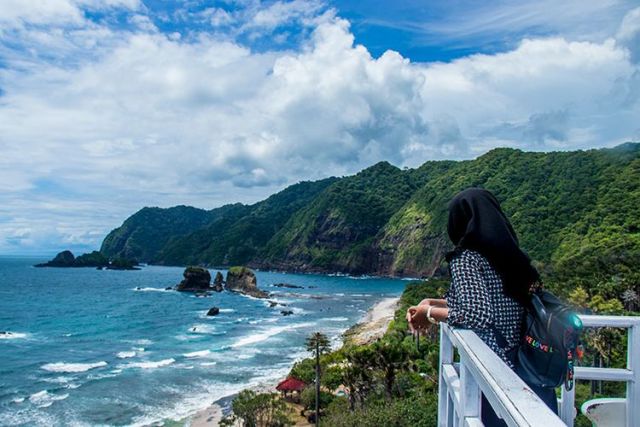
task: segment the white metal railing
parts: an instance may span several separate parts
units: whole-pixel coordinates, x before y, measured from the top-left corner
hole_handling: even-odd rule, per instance
[[[627,426],[640,426],[640,316],[610,316],[580,315],[584,328],[593,328],[610,327],[627,329],[627,365],[625,369],[585,367],[576,367],[574,374],[575,380],[593,380],[626,382],[626,414]],[[575,412],[575,386],[569,393],[562,386],[562,396],[559,403],[559,410],[560,416],[567,426],[572,426]]]
[[[523,381],[471,330],[454,329],[443,323],[440,330],[439,394],[438,411],[438,427],[481,426],[481,398],[483,394],[498,416],[502,418],[508,426],[540,426],[549,427],[572,426],[575,412],[575,388],[568,393],[563,389],[559,407],[560,417],[553,413]],[[626,381],[627,385],[626,397],[627,427],[640,425],[640,317],[618,316],[580,316],[585,327],[607,327],[628,328],[627,369],[598,368],[576,367],[574,379],[595,380]],[[460,363],[454,363],[454,348],[459,352]]]
[[[481,415],[481,395],[485,397],[496,413],[500,417],[510,426],[527,426],[564,427],[563,423],[513,371],[471,330],[453,329],[442,322],[440,332],[440,362],[438,416],[438,427],[482,426]],[[461,362],[456,367],[453,359],[453,348],[458,350]]]

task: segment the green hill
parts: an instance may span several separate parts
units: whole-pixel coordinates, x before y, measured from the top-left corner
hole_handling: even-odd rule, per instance
[[[451,247],[446,234],[447,202],[460,190],[474,186],[487,188],[497,196],[519,235],[521,243],[545,274],[589,290],[593,283],[624,283],[627,288],[638,287],[637,265],[640,261],[640,223],[637,213],[640,209],[640,143],[627,143],[611,149],[564,152],[536,153],[504,148],[493,150],[472,161],[430,161],[415,169],[400,169],[383,161],[352,176],[298,183],[254,205],[235,204],[208,211],[182,206],[169,209],[143,208],[105,238],[101,251],[110,257],[121,256],[146,262],[175,265],[199,264],[220,266],[238,264],[286,270],[415,276],[432,276],[442,271],[441,258]]]

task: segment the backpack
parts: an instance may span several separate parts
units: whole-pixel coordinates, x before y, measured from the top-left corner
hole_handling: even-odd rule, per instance
[[[572,308],[547,291],[539,290],[532,294],[530,304],[525,311],[522,334],[522,341],[515,351],[515,364],[518,375],[528,383],[543,387],[558,387],[564,382],[566,390],[571,390],[574,385],[574,364],[580,336],[582,329],[582,322]]]

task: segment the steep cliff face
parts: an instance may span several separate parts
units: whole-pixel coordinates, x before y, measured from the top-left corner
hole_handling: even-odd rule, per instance
[[[226,206],[212,211],[208,211],[186,206],[178,206],[166,209],[145,207],[130,217],[119,227],[110,232],[103,241],[100,251],[109,258],[120,257],[136,259],[142,262],[153,262],[158,251],[167,244],[170,239],[192,232],[202,227],[227,211],[230,207]]]
[[[381,162],[353,176],[344,178],[330,186],[305,208],[295,214],[274,236],[255,260],[253,264],[284,269],[299,269],[309,271],[339,271],[353,273],[366,273],[376,266],[375,254],[371,252],[371,243],[378,232],[395,212],[411,196],[421,183],[413,171],[404,171],[385,162]]]
[[[457,192],[470,187],[483,187],[493,192],[500,201],[520,238],[521,245],[543,269],[558,263],[569,248],[583,246],[585,237],[597,232],[613,238],[598,245],[609,247],[612,256],[618,253],[612,242],[622,239],[626,242],[625,251],[640,254],[637,219],[640,204],[633,186],[640,159],[640,144],[626,144],[616,148],[573,152],[527,153],[512,149],[496,149],[472,161],[430,161],[416,169],[401,170],[383,161],[352,176],[294,185],[253,206],[233,205],[204,213],[217,216],[213,219],[191,220],[180,223],[178,210],[165,217],[166,210],[153,211],[152,219],[142,221],[135,215],[107,237],[103,246],[110,250],[138,254],[139,259],[168,264],[248,265],[253,267],[308,271],[411,276],[430,276],[443,272],[442,258],[451,247],[446,233],[447,203]]]

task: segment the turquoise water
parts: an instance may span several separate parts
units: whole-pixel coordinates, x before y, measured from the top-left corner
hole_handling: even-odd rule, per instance
[[[181,281],[183,268],[148,266],[139,271],[101,271],[90,268],[74,269],[36,268],[31,266],[46,259],[0,257],[0,331],[11,331],[11,335],[0,335],[0,425],[142,425],[165,419],[179,419],[248,386],[272,382],[284,377],[295,360],[305,357],[304,340],[311,332],[320,331],[330,336],[336,346],[341,333],[360,318],[367,309],[383,297],[399,295],[407,282],[394,279],[345,277],[257,272],[259,287],[274,294],[272,299],[288,306],[271,308],[266,301],[225,292],[205,298],[163,290]],[[306,287],[302,289],[277,288],[269,285],[283,282]],[[214,318],[204,315],[211,306],[218,306],[222,312]],[[295,314],[285,317],[279,312],[292,309]]]

